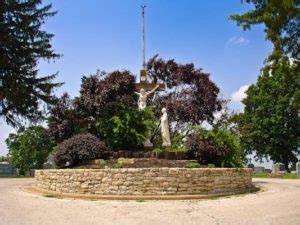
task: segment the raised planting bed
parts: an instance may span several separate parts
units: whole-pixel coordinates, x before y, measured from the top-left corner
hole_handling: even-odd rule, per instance
[[[130,168],[110,169],[62,169],[36,170],[36,186],[39,190],[46,191],[50,191],[58,195],[85,196],[107,199],[138,199],[136,198],[165,199],[161,196],[179,196],[178,199],[189,198],[197,198],[197,196],[221,196],[248,192],[253,190],[251,174],[251,169],[214,168]],[[181,198],[180,196],[186,196]]]

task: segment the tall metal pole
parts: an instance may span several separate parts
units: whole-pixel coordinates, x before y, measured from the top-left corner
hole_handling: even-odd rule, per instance
[[[144,11],[146,7],[146,5],[142,6],[141,5],[142,11],[142,61],[143,65],[142,63],[143,70],[146,70],[145,53],[145,32],[144,17],[145,12]]]

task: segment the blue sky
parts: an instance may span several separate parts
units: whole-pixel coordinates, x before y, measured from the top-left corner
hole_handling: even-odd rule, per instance
[[[243,96],[243,92],[248,85],[255,82],[265,59],[272,50],[271,44],[265,41],[265,35],[263,31],[263,26],[254,27],[251,31],[243,32],[241,28],[236,26],[234,22],[228,19],[229,15],[244,12],[252,8],[250,4],[241,4],[241,0],[218,1],[172,0],[88,0],[84,1],[58,0],[50,0],[43,3],[53,2],[53,10],[59,11],[56,16],[48,19],[43,28],[49,32],[55,34],[52,44],[57,52],[63,54],[62,58],[54,62],[39,62],[40,74],[49,74],[59,71],[57,81],[66,83],[56,91],[57,96],[66,91],[73,96],[78,95],[82,75],[87,75],[94,73],[97,69],[109,71],[120,69],[127,69],[138,75],[141,65],[141,5],[147,5],[145,17],[146,33],[146,59],[158,54],[165,59],[173,58],[180,63],[188,63],[192,62],[198,67],[211,74],[211,78],[221,89],[220,97],[234,100],[230,105],[231,109],[242,110],[243,106],[239,101]],[[7,151],[4,141],[7,136],[13,129],[0,120],[0,155],[4,155]]]

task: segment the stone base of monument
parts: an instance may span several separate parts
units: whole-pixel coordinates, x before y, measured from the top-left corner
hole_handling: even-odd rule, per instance
[[[124,168],[119,169],[61,169],[37,170],[35,176],[37,181],[34,187],[28,188],[33,191],[43,193],[50,193],[57,196],[102,199],[137,199],[141,198],[146,199],[192,199],[216,196],[221,196],[251,192],[255,189],[252,184],[251,169],[217,168]]]
[[[153,148],[153,144],[150,142],[145,142],[144,145],[143,145],[145,150],[152,150]]]

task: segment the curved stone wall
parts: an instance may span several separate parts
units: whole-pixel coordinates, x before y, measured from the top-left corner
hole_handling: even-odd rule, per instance
[[[36,170],[35,176],[37,181],[37,186],[40,188],[61,193],[84,194],[109,195],[132,195],[136,196],[159,195],[206,195],[208,194],[217,195],[241,193],[249,191],[252,187],[251,169],[217,168],[127,168],[119,169],[62,169]]]

